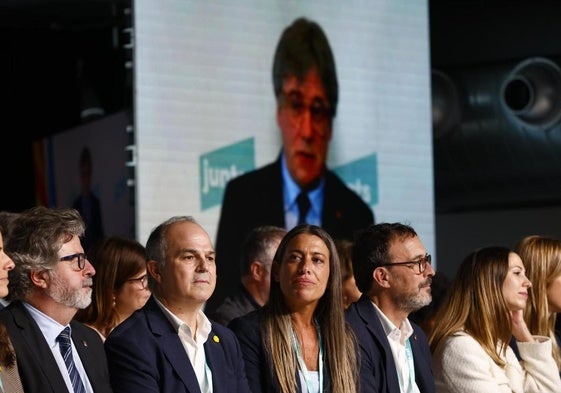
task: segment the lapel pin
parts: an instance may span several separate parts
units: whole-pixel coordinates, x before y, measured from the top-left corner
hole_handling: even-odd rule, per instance
[[[219,337],[216,335],[213,336],[213,340],[215,343],[219,343],[220,341]]]

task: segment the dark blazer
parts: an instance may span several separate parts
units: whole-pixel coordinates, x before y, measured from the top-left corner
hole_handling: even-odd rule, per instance
[[[361,392],[394,393],[400,392],[395,363],[387,337],[370,299],[364,295],[357,302],[352,304],[345,312],[346,319],[353,329],[356,335],[360,350],[360,382]],[[410,340],[414,361],[416,383],[422,393],[434,393],[435,389],[431,365],[431,354],[426,336],[423,331],[418,325],[411,323],[414,330]]]
[[[14,301],[0,312],[0,319],[6,326],[17,357],[17,364],[24,391],[28,393],[68,393],[67,388],[52,352],[37,324],[20,301]],[[72,339],[82,362],[91,384],[95,392],[104,393],[112,392],[109,380],[109,374],[103,344],[97,332],[90,328],[76,321],[72,321],[70,325],[72,330]]]
[[[164,393],[201,392],[190,361],[177,332],[157,304],[152,296],[143,308],[134,313],[111,332],[104,343],[110,371],[111,381],[114,391],[126,393],[160,392]],[[250,392],[245,375],[243,359],[239,344],[234,334],[222,325],[212,322],[212,330],[207,341],[204,345],[206,360],[212,372],[213,392],[220,393]]]
[[[216,240],[216,258],[218,278],[216,290],[207,303],[207,310],[212,311],[222,302],[224,298],[235,291],[241,278],[240,264],[241,246],[249,231],[258,226],[265,225],[275,225],[285,228],[285,214],[283,204],[283,182],[280,156],[275,162],[230,180],[227,184],[223,199]],[[328,169],[325,175],[324,203],[322,215],[322,227],[334,238],[344,238],[351,239],[355,231],[366,227],[374,223],[374,214],[370,207],[334,173]]]
[[[261,340],[260,321],[261,309],[234,319],[227,326],[237,335],[243,353],[245,364],[245,369],[250,388],[253,393],[282,393],[278,382],[273,374],[273,368],[270,357],[265,354]],[[331,392],[330,375],[325,360],[323,372],[324,380],[322,392]],[[302,392],[300,382],[300,378],[296,378],[298,392]],[[325,354],[323,359],[327,359],[329,355]],[[298,367],[295,362],[294,367]]]

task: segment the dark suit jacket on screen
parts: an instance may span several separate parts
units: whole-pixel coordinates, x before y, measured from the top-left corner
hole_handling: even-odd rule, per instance
[[[6,326],[17,357],[17,365],[25,393],[69,393],[51,350],[37,324],[21,302],[15,301],[0,312],[0,319]],[[103,344],[98,334],[92,329],[76,321],[72,321],[70,325],[72,330],[72,339],[82,362],[91,384],[95,392],[106,393],[112,392],[109,380],[109,374]]]
[[[207,305],[209,311],[213,311],[224,298],[235,291],[240,280],[241,274],[239,266],[240,262],[241,246],[249,231],[255,227],[263,225],[275,225],[285,228],[285,214],[283,204],[283,182],[280,156],[275,162],[261,168],[235,178],[228,182],[223,200],[216,241],[216,255],[218,279],[216,290]],[[366,227],[374,223],[374,215],[370,207],[335,174],[328,170],[325,175],[324,203],[322,217],[322,227],[334,238],[344,238],[351,239],[355,231]]]
[[[200,390],[194,370],[177,332],[161,310],[152,296],[143,308],[139,310],[113,330],[107,338],[105,344],[112,384],[115,393],[146,393],[150,392],[173,393],[194,393]],[[212,371],[213,392],[218,393],[226,393],[249,392],[241,350],[235,334],[222,325],[212,322],[212,330],[204,346],[207,363]]]
[[[399,393],[400,389],[394,360],[387,337],[370,299],[363,295],[359,301],[351,305],[346,311],[346,319],[355,331],[360,350],[360,380],[361,392],[394,393]],[[410,340],[414,360],[415,378],[421,393],[434,393],[435,389],[431,365],[431,354],[426,336],[418,325],[411,323],[414,330]]]

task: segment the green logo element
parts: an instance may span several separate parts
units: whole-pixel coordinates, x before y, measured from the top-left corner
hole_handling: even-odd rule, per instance
[[[205,210],[221,204],[226,184],[229,180],[255,168],[255,157],[254,138],[250,138],[235,144],[201,155],[199,161],[201,210]]]
[[[378,203],[377,161],[377,157],[375,153],[359,159],[333,169],[334,172],[341,177],[344,182],[360,196],[368,204],[372,206]]]

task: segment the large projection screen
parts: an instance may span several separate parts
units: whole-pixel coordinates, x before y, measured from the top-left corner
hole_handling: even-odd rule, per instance
[[[225,182],[231,177],[273,161],[280,151],[280,135],[275,119],[275,105],[271,75],[273,53],[281,31],[297,17],[305,16],[318,22],[326,33],[334,51],[340,87],[340,98],[328,163],[373,209],[377,222],[405,222],[415,227],[428,251],[435,254],[429,38],[428,33],[428,5],[426,0],[328,1],[214,1],[136,0],[134,4],[134,103],[137,156],[136,177],[136,206],[137,238],[144,243],[153,227],[173,215],[193,215],[215,239]]]

